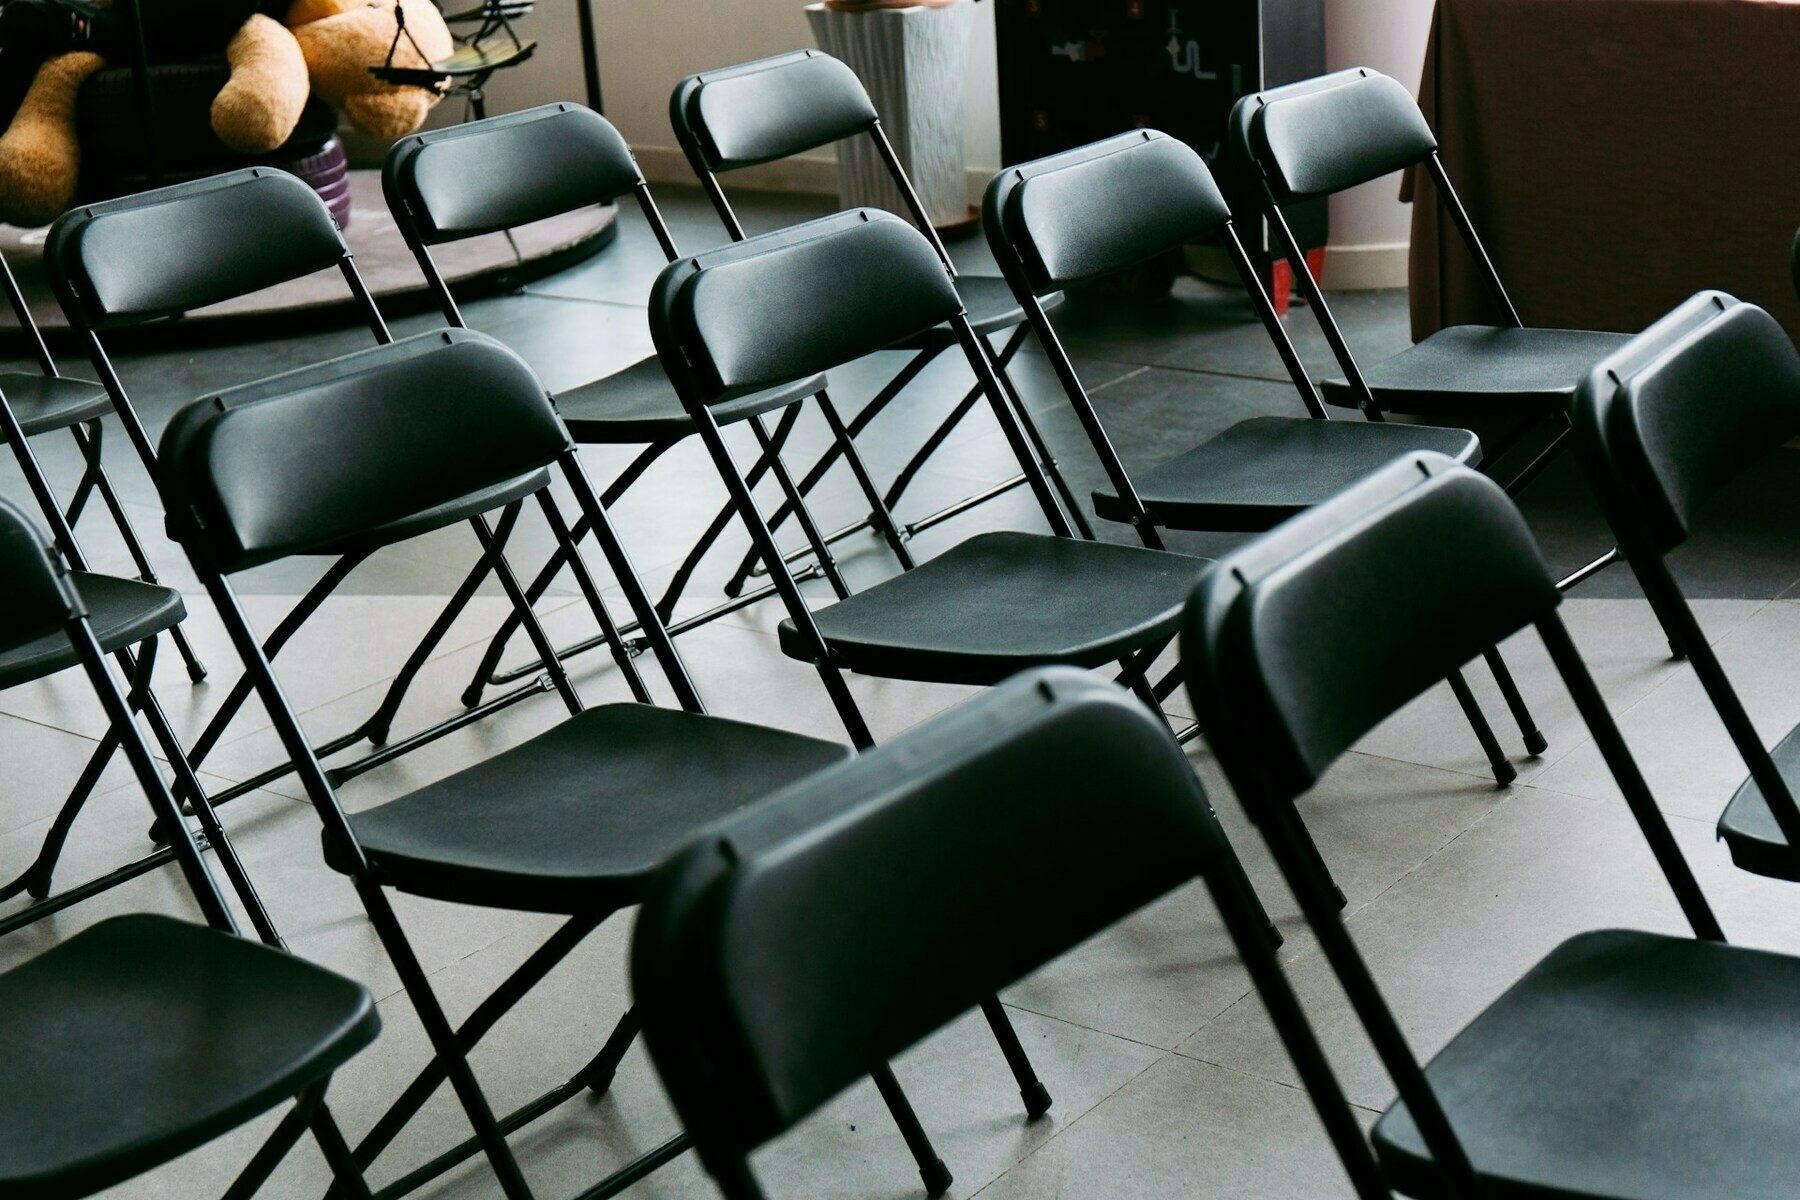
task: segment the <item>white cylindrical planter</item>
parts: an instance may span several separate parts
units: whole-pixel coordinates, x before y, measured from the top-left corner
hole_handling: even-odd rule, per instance
[[[958,0],[945,6],[839,11],[815,2],[804,9],[819,47],[856,71],[872,98],[883,125],[934,227],[962,225],[970,221],[964,150],[964,95],[973,12],[972,0]],[[910,215],[870,139],[858,137],[837,146],[840,199],[846,206],[879,206],[904,216]]]

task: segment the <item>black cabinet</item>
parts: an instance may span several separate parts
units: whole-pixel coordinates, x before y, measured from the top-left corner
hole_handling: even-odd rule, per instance
[[[1208,160],[1233,203],[1246,244],[1267,263],[1268,239],[1244,180],[1237,178],[1224,148],[1226,120],[1233,103],[1243,94],[1324,73],[1323,0],[996,0],[1002,156],[1007,164],[1026,161],[1136,127],[1156,128],[1191,144]],[[1288,215],[1304,247],[1323,247],[1327,235],[1326,206],[1321,202],[1296,206]]]

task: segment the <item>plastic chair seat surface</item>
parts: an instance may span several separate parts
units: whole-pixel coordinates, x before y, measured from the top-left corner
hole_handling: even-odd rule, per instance
[[[1736,865],[1755,874],[1800,882],[1800,857],[1788,843],[1778,825],[1765,797],[1753,778],[1746,778],[1729,802],[1718,823],[1718,834],[1726,844]],[[1800,727],[1796,727],[1771,752],[1772,760],[1791,791],[1800,792]]]
[[[1132,478],[1152,524],[1168,528],[1216,531],[1262,531],[1328,498],[1403,454],[1424,450],[1439,452],[1457,461],[1472,464],[1480,460],[1480,440],[1467,430],[1377,422],[1268,416],[1241,421],[1181,455]],[[1107,488],[1092,493],[1096,514],[1107,521],[1128,522],[1134,515],[1116,493]]]
[[[652,356],[616,373],[557,394],[556,404],[574,440],[588,444],[631,444],[679,439],[697,431],[658,358]],[[714,417],[722,423],[745,419],[815,393],[826,387],[825,377],[817,375],[720,405],[713,410]]]
[[[1793,1115],[1800,1105],[1800,959],[1693,939],[1617,930],[1583,933],[1561,944],[1472,1022],[1427,1067],[1428,1078],[1462,1144],[1494,1197],[1636,1200],[1772,1200],[1793,1195],[1800,1175],[1800,1141],[1792,1136]],[[1421,1200],[1449,1195],[1404,1104],[1394,1105],[1371,1134],[1379,1157],[1394,1187]]]
[[[0,1170],[0,1193],[22,1200],[87,1194],[189,1150],[292,1097],[370,1043],[381,1025],[372,1000],[363,986],[298,958],[214,930],[161,916],[139,914],[102,921],[0,977]]]
[[[187,615],[182,595],[174,589],[106,575],[74,572],[70,577],[88,610],[90,623],[103,650],[109,652],[137,644],[179,623]],[[73,667],[80,661],[66,634],[56,631],[0,654],[0,688],[10,687]]]
[[[78,423],[102,417],[112,412],[110,400],[100,384],[85,380],[22,372],[18,373],[0,373],[0,396],[4,396],[27,436],[71,426]]]
[[[1162,551],[1020,532],[978,534],[929,561],[812,614],[836,664],[847,670],[876,677],[977,685],[989,685],[1031,666],[1060,664],[1096,668],[1175,634],[1183,603],[1208,561]],[[782,649],[791,657],[810,660],[812,653],[792,620],[783,620],[779,630]]]
[[[1455,326],[1440,330],[1401,353],[1362,370],[1380,409],[1404,413],[1452,413],[1516,415],[1562,408],[1571,400],[1579,383],[1596,363],[1628,342],[1629,335],[1592,331],[1474,326]],[[1320,387],[1327,404],[1356,407],[1356,396],[1342,376],[1322,380]]]
[[[843,745],[759,726],[640,704],[624,703],[593,708],[512,749],[350,819],[357,837],[382,883],[417,894],[480,906],[562,913],[606,912],[635,902],[644,878],[687,843],[704,824],[850,755]],[[338,870],[344,866],[327,845],[327,857]]]

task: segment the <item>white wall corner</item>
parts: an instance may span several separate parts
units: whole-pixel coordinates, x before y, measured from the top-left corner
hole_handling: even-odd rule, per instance
[[[1342,246],[1328,245],[1325,253],[1322,284],[1330,291],[1362,291],[1404,288],[1408,285],[1409,244],[1405,242]]]

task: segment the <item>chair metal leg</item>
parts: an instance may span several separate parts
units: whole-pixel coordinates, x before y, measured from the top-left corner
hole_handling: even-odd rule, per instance
[[[351,1200],[371,1200],[370,1192],[365,1179],[354,1163],[345,1140],[329,1110],[321,1101],[314,1111],[311,1122],[311,1129],[336,1181],[342,1185]]]
[[[250,1200],[309,1128],[318,1109],[318,1088],[309,1088],[283,1117],[223,1195],[221,1200]]]
[[[139,579],[148,584],[159,585],[159,581],[137,534],[104,469],[96,467],[96,487],[124,541],[137,569]],[[197,657],[180,626],[176,624],[168,632],[183,660],[190,679],[197,684],[206,678],[207,670]],[[78,426],[72,426],[71,430],[85,454],[89,440]]]
[[[1048,1111],[1052,1104],[1052,1098],[1044,1084],[1039,1080],[1010,1020],[997,996],[990,995],[982,999],[980,1007],[1018,1085],[1028,1118],[1035,1119]]]
[[[1506,787],[1516,778],[1517,771],[1507,759],[1475,697],[1460,671],[1451,674],[1447,681],[1473,730],[1490,764],[1497,786]]]
[[[1542,754],[1548,745],[1546,737],[1538,728],[1512,675],[1496,646],[1484,651],[1483,656],[1521,733],[1527,754],[1534,757]]]
[[[672,618],[674,609],[698,565],[737,514],[734,507],[728,500],[708,525],[672,577],[663,595],[654,607],[665,623]],[[781,412],[772,439],[777,447],[783,446],[798,421],[802,405],[790,404]],[[746,486],[753,489],[770,467],[766,459],[759,459],[745,475]],[[734,598],[737,593],[728,585],[725,594]]]
[[[953,1181],[950,1171],[936,1152],[890,1067],[884,1064],[870,1073],[879,1091],[917,1164],[928,1195],[935,1198],[947,1192]]]
[[[896,523],[888,503],[874,483],[841,418],[826,392],[822,390],[815,397],[835,440],[842,446],[842,452],[871,510],[870,519],[904,569],[910,570],[914,564],[903,533]]]
[[[976,342],[987,359],[990,367],[1040,463],[1062,501],[1075,528],[1084,540],[1095,540],[1095,534],[1081,505],[1060,470],[1054,456],[1010,376],[1004,369],[985,337],[976,337]]]
[[[24,890],[35,900],[43,901],[50,893],[54,870],[74,821],[90,797],[120,744],[120,733],[109,729],[93,752],[49,830],[36,858],[28,868],[10,883],[0,887],[0,902],[9,899]]]

